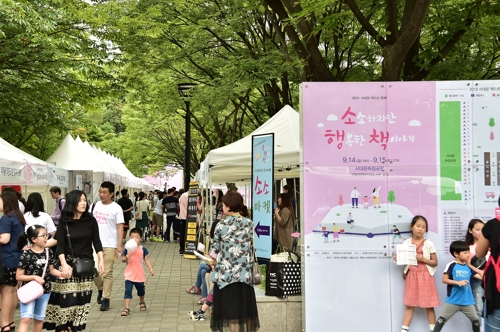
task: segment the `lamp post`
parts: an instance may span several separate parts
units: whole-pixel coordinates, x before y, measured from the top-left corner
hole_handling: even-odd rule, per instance
[[[184,100],[186,106],[185,127],[185,146],[184,169],[184,190],[189,191],[190,175],[190,166],[191,144],[191,140],[190,119],[191,115],[190,113],[190,109],[189,90],[193,87],[197,85],[193,83],[179,83],[178,86],[178,91],[181,96]]]

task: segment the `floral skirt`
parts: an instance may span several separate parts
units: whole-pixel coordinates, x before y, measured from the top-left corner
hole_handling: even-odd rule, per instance
[[[46,317],[43,325],[43,329],[60,331],[64,330],[81,331],[85,329],[90,309],[94,280],[94,276],[77,277],[75,276],[68,279],[57,279],[52,284],[52,290],[46,312]]]

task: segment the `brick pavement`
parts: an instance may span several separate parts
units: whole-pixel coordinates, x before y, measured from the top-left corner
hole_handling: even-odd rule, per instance
[[[115,280],[111,297],[109,311],[101,312],[100,307],[97,303],[97,288],[94,289],[90,312],[86,330],[94,332],[154,331],[191,332],[210,331],[210,317],[207,312],[206,321],[191,321],[186,313],[201,308],[197,303],[199,296],[189,294],[184,291],[194,283],[200,260],[185,259],[178,254],[179,247],[178,243],[159,243],[147,242],[143,245],[150,251],[150,258],[155,272],[155,276],[149,276],[149,272],[146,266],[147,275],[145,300],[148,310],[142,313],[139,309],[139,300],[134,287],[133,296],[130,306],[131,314],[125,317],[121,317],[121,312],[124,307],[123,303],[124,289],[124,272],[125,264],[117,259],[115,263],[113,276]],[[19,309],[15,314],[16,327],[19,323]]]
[[[145,300],[148,310],[144,312],[139,311],[139,300],[134,289],[130,307],[131,311],[130,316],[122,317],[121,312],[123,308],[124,282],[123,276],[125,265],[118,259],[115,264],[113,288],[109,311],[103,312],[99,310],[100,306],[96,302],[97,291],[93,291],[93,300],[87,326],[87,330],[94,332],[154,331],[172,331],[187,332],[210,331],[209,313],[205,316],[207,320],[194,322],[189,320],[188,311],[197,310],[200,306],[196,303],[200,297],[186,293],[185,289],[194,284],[196,274],[200,260],[185,259],[178,254],[179,247],[177,243],[157,243],[147,242],[143,245],[150,251],[150,258],[155,272],[155,276],[149,276],[149,272],[146,266],[147,275]]]

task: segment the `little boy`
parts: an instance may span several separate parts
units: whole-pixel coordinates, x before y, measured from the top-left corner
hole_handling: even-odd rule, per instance
[[[473,278],[482,279],[482,271],[472,266],[468,265],[470,254],[469,246],[463,241],[453,241],[450,246],[450,253],[455,257],[454,261],[447,264],[442,278],[442,282],[448,285],[446,302],[440,316],[437,321],[433,331],[438,332],[442,329],[445,324],[456,312],[461,311],[472,321],[472,332],[480,332],[480,323],[474,305],[474,299],[470,284]]]
[[[155,274],[148,256],[149,253],[147,249],[140,245],[142,237],[142,230],[138,228],[133,228],[130,232],[130,239],[134,239],[137,244],[137,249],[130,253],[125,248],[122,254],[122,262],[128,263],[127,264],[124,275],[125,279],[125,292],[124,297],[125,307],[120,316],[126,316],[130,315],[130,301],[132,298],[132,294],[133,286],[135,286],[138,295],[140,299],[139,306],[140,304],[140,311],[146,311],[147,309],[144,299],[145,291],[145,274],[143,266],[143,262],[145,262],[150,272],[150,276]]]

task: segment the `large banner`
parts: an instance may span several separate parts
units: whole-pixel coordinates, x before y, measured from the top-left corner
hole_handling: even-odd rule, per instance
[[[274,162],[274,134],[266,134],[252,136],[252,216],[254,224],[254,244],[257,257],[269,259],[272,253],[272,227],[273,205]]]
[[[302,230],[305,251],[306,289],[306,325],[310,331],[325,331],[313,316],[329,317],[337,321],[339,330],[370,330],[370,326],[379,326],[381,331],[399,331],[402,323],[404,286],[400,268],[391,261],[396,246],[411,236],[409,224],[414,215],[424,215],[428,221],[428,232],[425,237],[431,240],[438,251],[439,265],[435,278],[442,304],[445,299],[445,286],[440,281],[446,263],[453,260],[448,250],[451,241],[465,239],[468,222],[474,217],[486,220],[493,218],[500,191],[500,146],[497,141],[500,130],[496,123],[500,113],[500,81],[456,82],[307,83],[302,84],[303,172],[304,221]],[[357,312],[371,312],[364,320],[357,320],[353,310],[347,308],[358,304]],[[426,325],[426,318],[412,321],[412,330]],[[450,323],[459,325],[461,321],[454,318]],[[357,295],[364,299],[360,308]],[[355,289],[347,294],[341,289]],[[332,306],[331,298],[340,304]],[[374,310],[361,310],[366,306]]]

